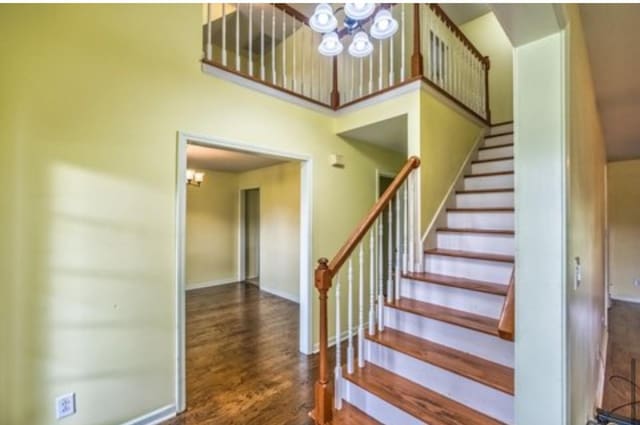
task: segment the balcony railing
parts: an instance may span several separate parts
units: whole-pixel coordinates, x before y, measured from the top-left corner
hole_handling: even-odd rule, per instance
[[[203,29],[203,62],[210,65],[325,107],[336,110],[408,83],[421,80],[457,103],[464,109],[486,122],[490,121],[488,86],[489,59],[481,54],[440,8],[434,4],[404,4],[386,5],[400,25],[394,36],[386,40],[373,40],[374,52],[366,58],[353,58],[346,51],[350,36],[346,34],[345,52],[335,57],[325,57],[316,51],[322,37],[308,26],[308,17],[289,4],[241,3],[217,3],[206,5]]]

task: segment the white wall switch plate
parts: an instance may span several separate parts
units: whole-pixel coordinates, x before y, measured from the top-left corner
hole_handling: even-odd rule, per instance
[[[580,287],[582,279],[582,274],[580,257],[575,257],[575,276],[574,289],[578,289]]]
[[[56,419],[61,419],[68,416],[72,415],[76,413],[75,400],[75,393],[67,393],[69,394],[62,395],[56,398]]]

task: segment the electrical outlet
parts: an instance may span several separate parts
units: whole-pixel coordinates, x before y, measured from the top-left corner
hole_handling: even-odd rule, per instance
[[[640,288],[640,278],[636,279],[634,281],[634,286]]]
[[[63,395],[56,398],[56,419],[61,419],[68,416],[72,415],[76,413],[75,400],[75,393],[70,393]]]
[[[582,274],[580,257],[575,257],[575,276],[574,289],[577,289],[576,290],[580,287],[582,279]]]

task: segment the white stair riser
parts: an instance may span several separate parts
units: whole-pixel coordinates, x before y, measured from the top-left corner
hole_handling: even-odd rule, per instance
[[[384,424],[423,425],[425,424],[416,418],[382,399],[370,393],[358,386],[343,378],[342,385],[342,398],[365,413],[369,416]]]
[[[513,156],[513,145],[509,146],[506,146],[498,148],[488,149],[483,149],[478,151],[478,158],[479,160],[500,158]]]
[[[435,366],[371,341],[367,341],[366,351],[368,361],[440,394],[496,419],[509,424],[513,424],[513,396]]]
[[[515,255],[515,244],[513,235],[452,232],[439,231],[437,234],[437,246],[441,249],[457,250],[493,254]]]
[[[465,178],[464,181],[464,189],[467,190],[498,189],[507,188],[514,188],[514,178],[513,174],[507,174],[505,175],[500,175],[479,177]]]
[[[486,162],[476,163],[472,163],[471,170],[471,174],[478,174],[498,172],[509,171],[514,171],[513,159],[509,159],[507,160]]]
[[[513,270],[513,264],[509,263],[494,261],[481,260],[466,258],[426,254],[424,261],[424,268],[426,272],[445,275],[498,283],[507,284]]]
[[[447,212],[447,226],[453,228],[467,228],[490,229],[495,229],[514,230],[514,212]]]
[[[459,208],[483,208],[506,207],[512,208],[514,205],[514,192],[486,192],[482,193],[462,193],[456,195],[456,206]]]
[[[500,134],[509,132],[513,132],[513,123],[508,123],[510,124],[506,124],[498,126],[492,127],[490,130],[490,134]]]
[[[405,298],[409,298],[475,314],[499,319],[504,303],[505,298],[501,296],[426,282],[407,279],[403,279],[401,285],[401,296]]]
[[[494,137],[486,137],[482,147],[486,147],[500,145],[509,143],[513,143],[514,139],[513,134],[504,134],[507,131],[503,131],[498,133],[493,134],[503,134],[503,135],[498,136]]]
[[[510,367],[514,367],[514,350],[513,343],[497,337],[429,318],[391,308],[385,306],[384,315],[384,322],[386,326],[443,345]]]

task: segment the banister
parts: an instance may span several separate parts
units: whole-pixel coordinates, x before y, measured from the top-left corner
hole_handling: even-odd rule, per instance
[[[283,11],[287,14],[293,17],[300,22],[308,26],[309,19],[307,16],[298,10],[286,3],[272,3],[275,7]]]
[[[515,271],[511,277],[509,284],[507,293],[499,321],[498,330],[499,336],[503,339],[513,341],[515,337]]]
[[[411,156],[407,161],[396,177],[360,223],[348,239],[346,243],[342,246],[334,257],[327,265],[332,278],[340,269],[340,268],[349,257],[355,248],[369,230],[371,226],[377,218],[384,210],[390,201],[402,185],[413,169],[418,168],[420,164],[420,159],[415,156]]]
[[[475,46],[464,34],[456,24],[451,19],[438,4],[430,4],[431,8],[435,13],[446,25],[456,36],[477,58],[480,62],[484,62],[485,58]]]

